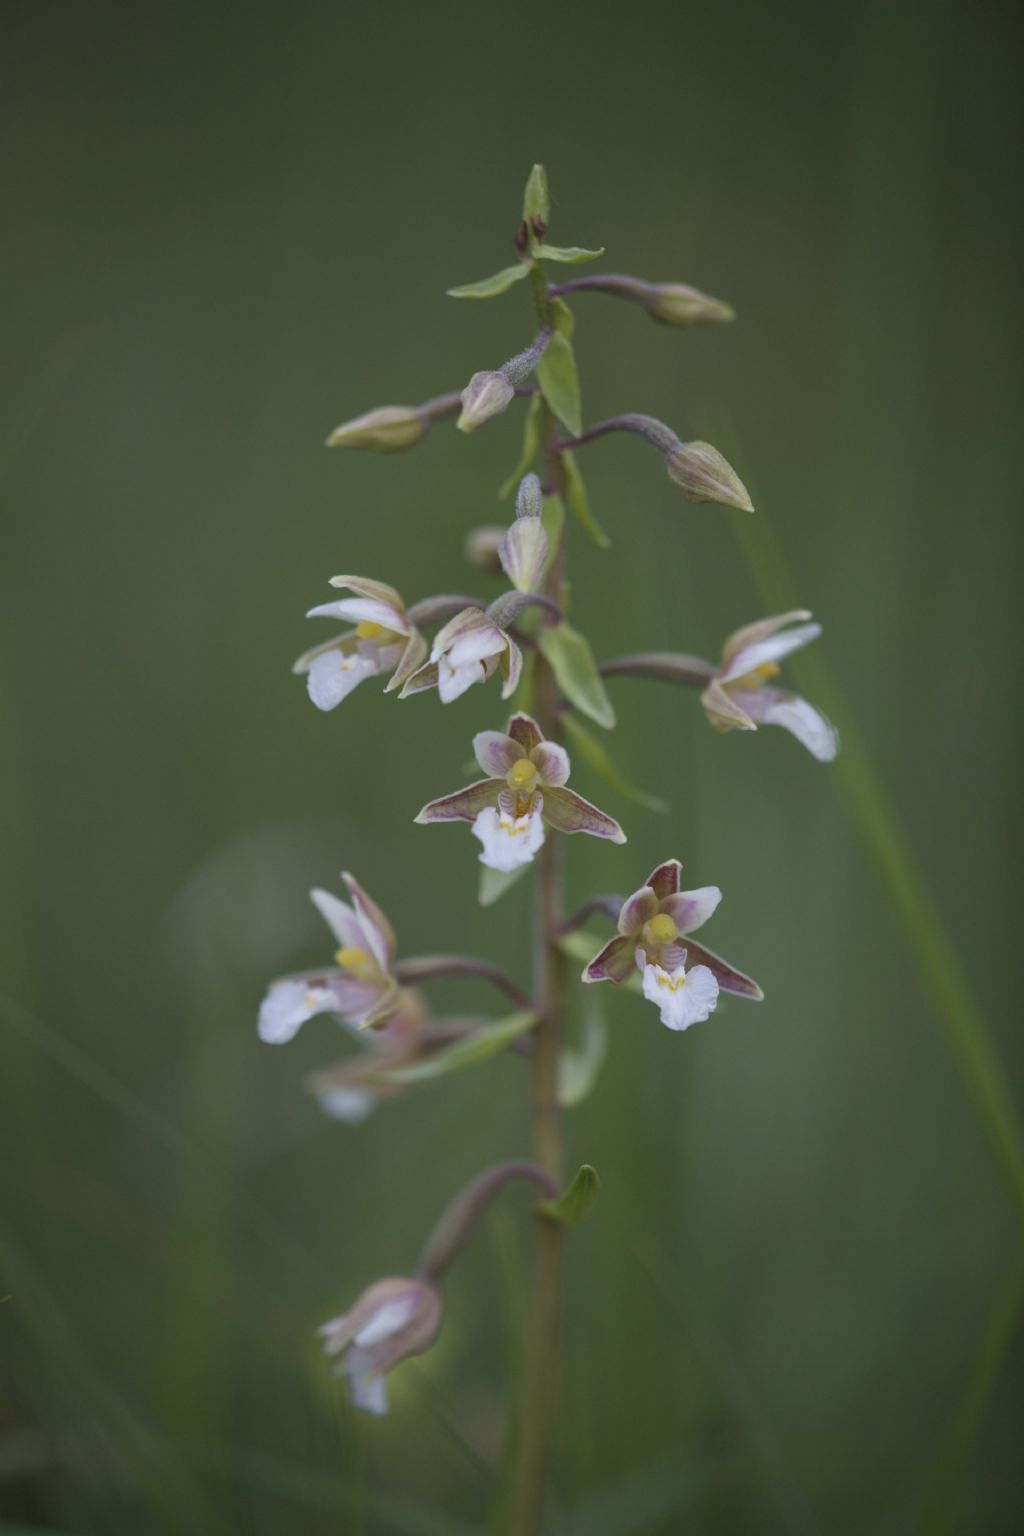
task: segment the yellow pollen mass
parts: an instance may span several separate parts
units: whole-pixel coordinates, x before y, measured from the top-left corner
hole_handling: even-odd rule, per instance
[[[642,937],[645,943],[655,947],[671,943],[678,935],[678,929],[671,917],[664,913],[659,913],[646,922],[643,929]]]
[[[685,975],[681,974],[678,977],[674,978],[663,972],[657,979],[658,986],[674,993],[680,989],[685,983]]]
[[[779,675],[780,669],[779,665],[773,661],[767,661],[748,673],[732,680],[726,685],[730,689],[736,688],[743,689],[749,689],[759,687],[765,682]]]
[[[377,623],[372,621],[364,620],[359,623],[356,628],[356,633],[359,638],[364,639],[373,639],[378,637],[384,633],[384,627]]]
[[[499,829],[511,838],[524,835],[528,829],[528,824],[522,824],[518,821],[513,821],[506,817],[499,818]]]
[[[538,770],[528,757],[523,757],[516,761],[507,772],[506,781],[510,788],[520,793],[531,793],[536,786],[539,776]]]
[[[358,972],[365,969],[373,963],[367,951],[357,946],[346,946],[337,951],[335,957],[337,963],[342,969],[352,972]]]

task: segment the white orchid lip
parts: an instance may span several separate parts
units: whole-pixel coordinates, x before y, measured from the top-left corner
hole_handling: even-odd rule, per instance
[[[729,636],[724,645],[720,665],[700,695],[709,722],[721,732],[736,729],[753,731],[763,724],[778,725],[789,731],[818,761],[831,761],[838,751],[838,733],[825,716],[801,696],[774,685],[781,659],[817,639],[823,630],[807,610],[792,610],[742,627]]]

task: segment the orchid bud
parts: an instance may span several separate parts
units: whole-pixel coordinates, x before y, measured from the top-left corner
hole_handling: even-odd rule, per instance
[[[540,518],[542,509],[542,492],[539,477],[534,473],[529,473],[522,478],[518,489],[516,499],[516,519],[531,518]]]
[[[512,584],[519,591],[530,592],[539,586],[547,560],[548,538],[539,515],[518,517],[505,534],[498,550],[501,565]]]
[[[422,439],[430,424],[416,408],[402,406],[385,406],[373,410],[335,428],[326,441],[329,447],[339,446],[372,448],[382,452],[397,452],[412,447]]]
[[[481,371],[474,374],[461,394],[462,411],[456,424],[460,431],[469,433],[493,417],[505,411],[514,397],[515,389],[502,371]]]
[[[499,547],[505,538],[507,530],[503,525],[482,525],[470,530],[466,537],[463,548],[464,556],[468,563],[482,570],[496,574],[502,569]]]
[[[523,208],[523,221],[535,229],[537,221],[546,228],[550,215],[550,201],[546,169],[543,165],[538,163],[533,166],[525,188]]]
[[[688,499],[695,502],[713,502],[753,512],[753,506],[746,489],[741,480],[722,455],[710,444],[696,441],[681,444],[667,453],[665,459],[666,469],[671,480],[681,488]]]
[[[713,298],[687,285],[672,283],[648,285],[647,310],[653,318],[664,324],[678,326],[701,322],[727,322],[735,319],[735,312],[728,304]]]
[[[334,1374],[345,1374],[351,1400],[355,1406],[378,1416],[387,1412],[386,1374],[402,1360],[424,1352],[435,1340],[441,1324],[442,1306],[438,1289],[425,1279],[398,1277],[380,1280],[365,1290],[349,1311],[329,1321],[318,1330],[324,1352],[333,1362]]]

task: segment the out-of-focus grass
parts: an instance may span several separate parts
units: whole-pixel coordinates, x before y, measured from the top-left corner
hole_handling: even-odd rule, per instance
[[[3,979],[0,1511],[13,1529],[415,1533],[480,1529],[494,1507],[505,1409],[517,1373],[525,1200],[512,1195],[450,1276],[439,1345],[397,1377],[389,1420],[357,1421],[317,1359],[312,1330],[372,1278],[408,1265],[438,1208],[482,1163],[525,1150],[522,1063],[503,1059],[397,1099],[357,1132],[324,1122],[301,1090],[302,1076],[345,1048],[325,1019],[276,1052],[255,1041],[254,1012],[268,975],[326,957],[306,891],[350,867],[388,907],[406,953],[465,946],[521,975],[529,960],[527,888],[481,913],[470,837],[410,823],[504,711],[482,688],[448,711],[362,689],[333,717],[316,714],[287,668],[315,628],[300,616],[345,568],[392,580],[408,597],[487,582],[458,565],[466,528],[500,516],[494,493],[519,448],[513,413],[467,440],[440,428],[416,452],[386,460],[321,450],[329,427],[374,403],[425,398],[516,351],[532,326],[527,301],[456,306],[442,290],[504,263],[525,169],[545,157],[555,193],[554,239],[607,245],[609,267],[695,283],[737,304],[737,326],[679,335],[594,295],[576,306],[586,417],[646,409],[690,436],[733,422],[739,471],[760,488],[795,597],[822,618],[826,635],[792,675],[847,728],[846,755],[824,769],[778,732],[717,738],[690,697],[617,683],[614,757],[626,778],[669,800],[667,816],[616,798],[578,762],[573,780],[625,823],[626,848],[570,847],[571,896],[632,887],[663,856],[727,893],[708,939],[765,984],[764,1005],[733,1004],[680,1039],[658,1028],[634,998],[609,999],[610,1050],[596,1092],[573,1114],[572,1155],[599,1168],[602,1196],[572,1240],[552,1529],[596,1533],[868,1531],[1015,1529],[1020,1407],[1010,1274],[1020,1226],[934,1019],[977,1042],[982,1017],[1011,1084],[1020,1072],[1011,837],[1020,814],[1011,670],[1019,597],[1010,556],[1020,395],[1013,143],[1020,113],[1010,13],[757,5],[641,7],[610,33],[566,13],[486,35],[452,9],[359,17],[319,8],[216,8],[14,7],[5,18],[5,373],[0,385],[0,707],[0,957]],[[573,540],[573,615],[602,656],[645,646],[715,653],[724,635],[784,595],[755,518],[747,529],[765,588],[738,556],[728,514],[682,503],[643,444],[606,440],[579,457],[613,553]],[[1017,1156],[1004,1090],[972,1050],[973,1078],[1008,1163]],[[438,1005],[488,1008],[486,992],[450,985]]]

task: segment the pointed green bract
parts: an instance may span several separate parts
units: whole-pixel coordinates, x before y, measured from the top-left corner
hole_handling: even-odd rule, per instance
[[[580,387],[572,344],[564,333],[557,331],[548,344],[536,367],[536,376],[545,399],[556,416],[574,437],[582,433]]]
[[[431,1080],[479,1063],[502,1051],[515,1040],[535,1027],[539,1018],[534,1012],[520,1011],[475,1030],[472,1034],[416,1062],[375,1074],[378,1081],[394,1084],[410,1084]]]
[[[531,270],[529,262],[521,262],[505,268],[485,279],[458,286],[447,290],[447,296],[459,298],[484,299],[500,295],[528,276]]]
[[[531,398],[524,422],[522,448],[519,460],[513,472],[500,488],[499,499],[504,500],[515,490],[522,478],[532,466],[540,447],[541,418],[543,401],[541,395],[537,394]]]
[[[591,770],[624,797],[652,811],[664,814],[668,808],[667,802],[660,798],[630,784],[616,767],[603,742],[591,734],[571,712],[564,716],[565,729],[579,755]]]
[[[575,456],[572,452],[565,450],[561,454],[566,500],[574,514],[597,546],[606,549],[611,547],[612,540],[598,522],[591,509],[585,483],[579,470]]]
[[[583,1164],[564,1193],[556,1200],[549,1200],[538,1203],[537,1211],[546,1217],[563,1225],[574,1225],[586,1216],[601,1185],[595,1169],[590,1164]]]
[[[556,495],[544,496],[542,507],[541,519],[548,537],[548,566],[556,558],[563,532],[565,519],[565,509],[561,498]]]
[[[614,727],[616,716],[599,672],[589,643],[585,636],[563,622],[542,630],[537,638],[540,649],[553,670],[560,689],[577,709],[608,730]]]
[[[546,170],[543,164],[537,163],[532,168],[525,188],[523,208],[523,217],[529,224],[536,218],[547,225],[550,215],[550,197]]]
[[[585,1100],[593,1090],[607,1053],[608,1041],[608,1029],[598,989],[590,987],[584,995],[582,1038],[578,1049],[566,1049],[559,1060],[558,1079],[558,1102],[565,1108],[574,1107]]]
[[[495,903],[525,875],[531,865],[523,864],[510,871],[500,871],[481,864],[478,899],[481,906],[487,907]]]
[[[604,254],[604,247],[593,250],[579,247],[561,247],[540,243],[535,246],[533,252],[535,259],[552,261],[567,264],[581,264],[598,258]]]

